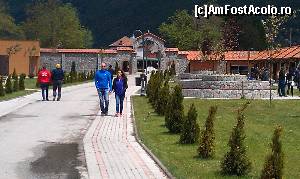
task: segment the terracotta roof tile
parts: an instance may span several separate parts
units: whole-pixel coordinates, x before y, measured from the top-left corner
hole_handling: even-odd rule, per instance
[[[165,40],[161,38],[160,37],[153,34],[149,32],[145,33],[144,33],[144,37],[147,36],[151,36],[164,42],[165,42]],[[142,38],[143,35],[141,35],[136,38],[138,39]]]
[[[289,53],[289,54],[284,57],[286,58],[300,58],[299,54],[300,56],[300,44],[299,46],[295,46],[295,49]]]
[[[120,51],[134,51],[133,48],[129,47],[117,47],[117,49],[115,50]]]
[[[197,60],[201,60],[202,55],[203,57],[202,52],[198,51],[187,51],[188,55],[187,54],[187,59],[190,61]]]
[[[225,60],[227,61],[244,60],[249,60],[254,59],[252,58],[260,52],[257,51],[229,51],[225,52]]]
[[[41,52],[50,53],[99,53],[100,49],[57,49],[45,48],[41,48]]]
[[[188,55],[189,53],[189,51],[178,51],[178,54],[181,55]]]
[[[120,39],[116,41],[110,45],[108,46],[113,47],[131,47],[133,46],[133,42],[132,41],[129,37],[125,36]]]
[[[180,50],[177,48],[166,48],[165,52],[178,52]]]

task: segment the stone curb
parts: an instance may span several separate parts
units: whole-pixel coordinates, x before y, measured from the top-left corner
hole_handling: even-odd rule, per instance
[[[161,162],[151,151],[146,145],[144,145],[140,139],[137,128],[135,120],[134,110],[133,105],[133,99],[132,97],[137,95],[132,95],[130,96],[131,104],[131,112],[132,110],[131,116],[133,120],[134,134],[133,134],[135,137],[140,146],[145,150],[154,161],[166,175],[167,177],[171,179],[175,179],[175,178]]]

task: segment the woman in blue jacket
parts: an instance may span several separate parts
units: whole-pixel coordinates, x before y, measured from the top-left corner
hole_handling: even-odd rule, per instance
[[[125,96],[126,90],[128,88],[127,79],[123,71],[118,69],[117,76],[113,81],[113,83],[112,88],[115,93],[116,103],[116,115],[114,116],[122,116],[123,108],[123,104]]]

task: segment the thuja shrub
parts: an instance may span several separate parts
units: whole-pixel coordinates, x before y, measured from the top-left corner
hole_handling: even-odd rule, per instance
[[[5,91],[3,85],[2,81],[3,83],[3,78],[1,75],[0,80],[0,96],[5,96]]]
[[[6,81],[5,88],[5,92],[8,94],[13,92],[11,80],[11,75],[9,75]]]
[[[262,169],[261,179],[282,179],[283,177],[284,159],[284,155],[282,149],[282,144],[280,139],[282,132],[282,128],[281,126],[277,126],[275,130],[273,135],[272,142],[270,145],[271,149],[271,153],[267,156],[264,166],[263,171]]]
[[[244,141],[246,137],[244,129],[244,121],[245,117],[242,112],[242,110],[238,110],[237,120],[237,124],[233,129],[231,136],[228,143],[230,150],[224,157],[221,163],[221,170],[223,174],[228,175],[235,175],[240,176],[248,174],[251,170],[251,163],[246,153],[246,148],[244,144]]]
[[[172,95],[170,103],[168,106],[169,113],[167,121],[168,122],[167,127],[171,133],[180,133],[182,127],[184,115],[183,109],[183,100],[182,89],[180,85],[176,85],[174,88],[174,91]]]
[[[163,81],[163,77],[161,72],[159,71],[157,71],[156,74],[153,84],[152,99],[152,106],[155,107],[157,102],[158,102],[159,95],[159,91],[162,85]]]
[[[216,118],[217,106],[211,106],[209,110],[209,113],[204,126],[204,130],[201,133],[200,142],[198,150],[198,153],[199,157],[204,158],[210,158],[214,156],[215,150],[215,135],[214,126],[214,122]]]
[[[13,84],[13,91],[15,92],[19,90],[19,82],[18,77],[19,76],[15,77]]]
[[[15,67],[12,75],[12,79],[14,79],[14,80],[18,78],[16,71]]]
[[[170,93],[168,81],[166,81],[165,80],[164,85],[161,89],[160,87],[159,94],[159,96],[157,100],[156,106],[155,107],[155,111],[160,115],[164,115],[167,107],[167,103],[169,99],[169,93]]]
[[[20,74],[19,88],[19,90],[25,90],[25,80],[26,74],[25,76],[21,75]]]
[[[199,126],[197,123],[197,112],[194,104],[192,104],[189,109],[188,113],[183,123],[181,133],[179,142],[183,144],[192,144],[198,141],[199,135],[199,130],[200,132]]]

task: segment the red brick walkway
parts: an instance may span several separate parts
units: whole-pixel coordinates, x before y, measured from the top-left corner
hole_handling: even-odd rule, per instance
[[[114,117],[115,109],[115,101],[114,94],[110,95],[109,116],[100,116],[100,112],[89,129],[84,139],[84,145],[90,179],[109,178],[162,178],[166,178],[165,174],[161,170],[157,165],[138,143],[133,135],[133,120],[131,117],[131,105],[130,96],[138,89],[132,83],[134,78],[129,79],[129,88],[127,91],[127,96],[124,101],[124,109],[122,117]]]

